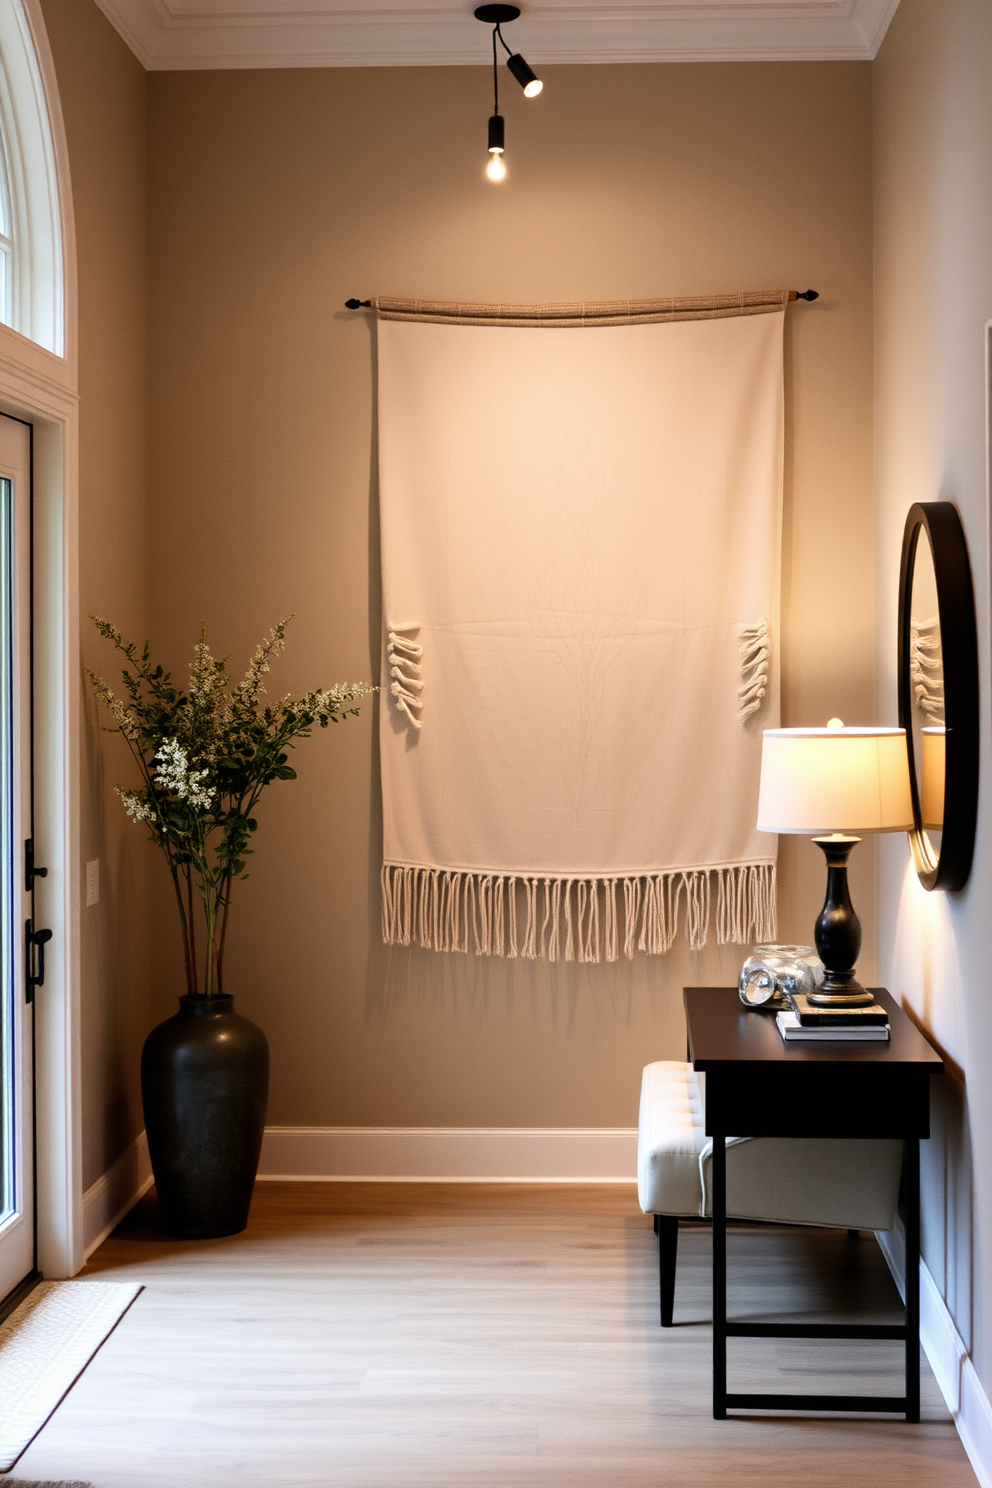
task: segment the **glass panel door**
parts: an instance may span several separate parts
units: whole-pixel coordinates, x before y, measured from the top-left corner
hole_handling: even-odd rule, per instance
[[[0,1301],[34,1269],[34,1114],[33,1110],[32,1007],[26,1000],[25,927],[31,916],[31,897],[26,877],[26,842],[31,836],[30,546],[31,450],[29,426],[0,414]]]

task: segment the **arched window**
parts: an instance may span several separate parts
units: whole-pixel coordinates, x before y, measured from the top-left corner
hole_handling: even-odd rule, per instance
[[[9,325],[13,325],[14,245],[6,143],[0,134],[0,322]]]
[[[29,20],[20,0],[0,0],[0,194],[2,201],[0,252],[3,283],[0,292],[0,320],[59,356],[64,354],[63,260],[56,164],[44,88]]]

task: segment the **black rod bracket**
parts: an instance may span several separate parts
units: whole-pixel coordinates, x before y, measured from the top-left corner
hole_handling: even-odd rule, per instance
[[[345,303],[345,308],[352,310],[356,310],[360,308],[371,308],[371,300],[363,300],[356,298],[349,298]]]

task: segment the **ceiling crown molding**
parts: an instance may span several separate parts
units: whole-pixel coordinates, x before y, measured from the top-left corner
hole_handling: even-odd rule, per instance
[[[488,44],[468,4],[439,0],[434,5],[382,0],[254,0],[96,0],[143,66],[150,70],[289,67],[488,65]],[[514,40],[536,64],[778,60],[870,60],[875,56],[899,0],[658,0],[642,5],[601,0],[589,6],[538,0],[513,25]]]

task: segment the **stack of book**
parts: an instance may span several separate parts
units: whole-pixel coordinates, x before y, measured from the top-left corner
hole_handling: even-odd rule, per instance
[[[784,1041],[829,1042],[888,1042],[890,1035],[888,1015],[884,1007],[876,1003],[862,1006],[827,1007],[811,1004],[804,993],[789,994],[790,1010],[777,1013],[776,1023]]]

